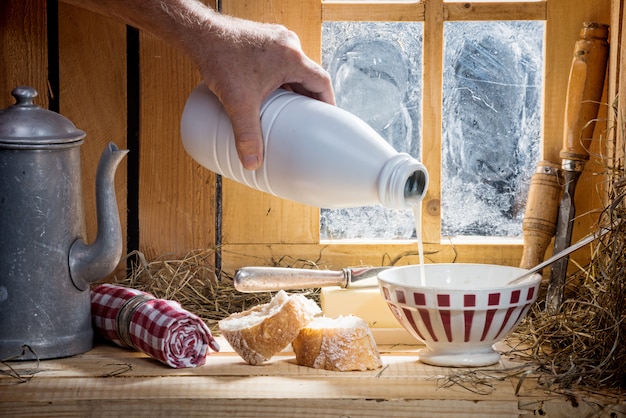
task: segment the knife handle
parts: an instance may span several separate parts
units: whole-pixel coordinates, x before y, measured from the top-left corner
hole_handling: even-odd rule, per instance
[[[319,270],[276,267],[243,267],[237,271],[234,277],[234,285],[235,289],[241,292],[248,293],[269,291],[301,289],[316,288],[328,286],[338,286],[347,287],[348,278],[345,270],[333,271],[335,270]]]
[[[540,161],[535,172],[531,178],[525,212],[522,226],[524,241],[524,245],[520,267],[526,269],[534,267],[543,261],[547,247],[555,234],[559,203],[562,191],[562,181],[560,175],[559,165],[546,161]]]
[[[608,57],[608,25],[586,22],[580,32],[580,39],[575,43],[574,55],[570,70],[565,111],[563,147],[560,153],[560,158],[572,162],[586,162],[590,156],[588,152],[603,91]],[[576,171],[582,171],[582,165],[574,164],[570,169]],[[564,160],[563,168],[568,169],[567,165]]]

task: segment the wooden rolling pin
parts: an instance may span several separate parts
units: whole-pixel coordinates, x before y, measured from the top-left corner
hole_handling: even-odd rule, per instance
[[[520,267],[527,269],[532,268],[543,262],[546,250],[555,234],[559,203],[562,191],[562,183],[559,165],[548,161],[540,161],[531,179],[522,227],[524,240],[524,245]]]

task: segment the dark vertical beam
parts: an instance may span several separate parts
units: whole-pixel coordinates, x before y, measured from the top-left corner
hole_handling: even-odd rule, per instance
[[[215,271],[218,278],[220,277],[222,260],[221,246],[222,244],[222,179],[221,175],[216,175],[216,183],[215,202],[216,206],[215,229]],[[219,13],[222,9],[222,4],[221,0],[216,0],[216,8]]]
[[[48,109],[58,113],[60,109],[59,100],[59,91],[60,87],[59,74],[59,43],[58,0],[48,0],[46,8],[48,51]]]
[[[139,159],[140,147],[139,141],[140,121],[140,64],[139,31],[131,27],[127,27],[127,122],[127,147],[129,151],[128,157],[127,206],[128,213],[127,224],[127,252],[139,249],[140,238],[139,223]]]

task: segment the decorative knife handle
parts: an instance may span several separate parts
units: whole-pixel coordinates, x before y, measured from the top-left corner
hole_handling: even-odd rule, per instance
[[[319,270],[276,267],[243,267],[236,272],[234,279],[234,286],[238,291],[246,293],[283,290],[317,288],[329,286],[337,286],[346,287],[348,283],[348,276],[346,270]]]

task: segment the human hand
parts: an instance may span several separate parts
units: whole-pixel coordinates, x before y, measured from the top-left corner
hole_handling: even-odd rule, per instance
[[[222,103],[232,122],[239,157],[244,167],[251,170],[259,167],[263,160],[263,143],[259,116],[262,102],[272,92],[280,87],[333,104],[335,100],[329,75],[325,70],[305,55],[296,34],[279,25],[259,23],[220,14],[197,0],[170,0],[166,1],[148,0],[62,0],[68,3],[120,19],[124,22],[147,31],[184,50],[196,63],[205,82]]]
[[[279,25],[264,24],[221,15],[213,16],[211,30],[194,42],[195,47],[189,52],[197,64],[205,82],[221,101],[232,122],[238,154],[245,169],[254,170],[263,163],[263,142],[259,115],[262,102],[271,92],[281,87],[331,104],[335,104],[330,77],[324,69],[305,55],[296,34]]]

